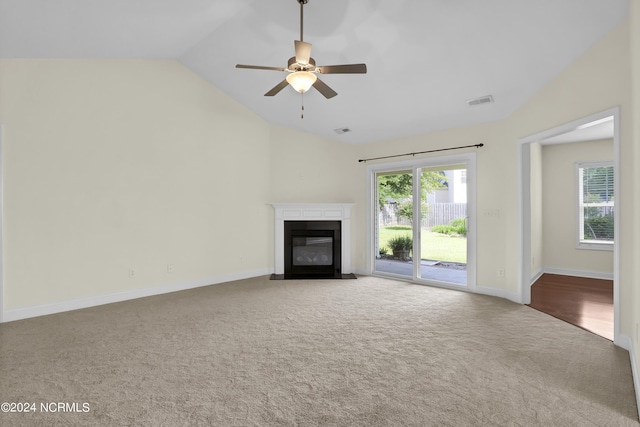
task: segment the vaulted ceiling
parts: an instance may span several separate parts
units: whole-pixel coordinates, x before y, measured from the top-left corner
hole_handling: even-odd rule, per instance
[[[285,77],[282,72],[236,69],[236,63],[285,67],[294,53],[294,40],[299,39],[299,3],[295,0],[0,0],[0,58],[150,58],[176,59],[270,123],[352,143],[362,143],[499,120],[508,116],[627,17],[628,0],[312,0],[304,7],[304,40],[313,45],[312,55],[319,65],[366,62],[369,73],[362,75],[324,75],[321,79],[339,93],[329,101],[313,89],[304,95],[305,119],[300,118],[302,96],[289,87],[274,97],[262,96]],[[491,94],[495,102],[469,107],[467,100]],[[338,134],[333,129],[349,128],[350,132]]]

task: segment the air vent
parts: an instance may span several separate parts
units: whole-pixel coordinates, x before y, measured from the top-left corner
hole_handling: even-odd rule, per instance
[[[334,129],[334,132],[338,133],[336,134],[341,134],[351,132],[351,129],[344,127],[346,128],[342,128]]]
[[[470,106],[474,106],[489,103],[493,103],[494,101],[492,96],[490,95],[486,95],[488,96],[485,96],[473,99],[467,100],[467,104]]]

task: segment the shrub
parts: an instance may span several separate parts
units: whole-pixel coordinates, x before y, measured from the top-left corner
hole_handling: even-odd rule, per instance
[[[411,250],[413,246],[412,237],[410,236],[398,236],[389,240],[388,244],[392,251]]]
[[[437,225],[432,227],[432,231],[437,233],[451,235],[466,235],[467,233],[466,222],[466,218],[459,218],[452,221],[447,225]]]
[[[590,218],[585,218],[584,223],[584,239],[589,240],[614,240],[614,218],[612,214],[607,216],[598,216]]]

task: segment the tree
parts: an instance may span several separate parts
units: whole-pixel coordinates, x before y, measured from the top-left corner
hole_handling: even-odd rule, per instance
[[[402,173],[404,174],[384,175],[377,177],[378,193],[379,205],[381,209],[383,205],[387,203],[389,199],[400,200],[410,196],[412,192],[412,183],[413,181],[411,173]]]
[[[399,217],[407,218],[412,225],[413,221],[413,200],[408,200],[402,202],[398,204],[397,215]],[[428,205],[424,201],[421,205],[421,220],[425,218],[428,211]]]
[[[378,195],[380,210],[389,199],[393,199],[397,201],[411,197],[413,190],[413,180],[412,173],[408,171],[404,173],[398,173],[386,175],[378,175],[377,179],[378,191]],[[421,200],[427,200],[425,195],[438,189],[447,187],[447,179],[443,171],[429,171],[421,173],[421,187],[422,191]]]
[[[413,218],[413,176],[412,172],[408,171],[403,173],[397,173],[386,175],[377,175],[379,208],[382,210],[384,205],[391,199],[398,203],[398,207],[397,216],[407,218],[412,224]],[[438,189],[448,187],[447,179],[443,171],[427,171],[421,173],[421,219],[425,218],[428,211],[428,206],[426,203],[426,195]]]

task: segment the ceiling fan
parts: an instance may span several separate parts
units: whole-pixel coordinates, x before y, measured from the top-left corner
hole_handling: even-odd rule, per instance
[[[273,88],[267,92],[264,96],[274,96],[288,85],[290,85],[298,92],[303,94],[309,90],[312,86],[322,94],[327,99],[334,97],[338,94],[325,83],[318,78],[317,74],[363,74],[367,72],[366,64],[352,64],[321,66],[316,66],[315,60],[310,56],[312,45],[303,41],[303,6],[310,0],[296,0],[300,5],[300,40],[295,40],[295,56],[289,59],[287,68],[247,65],[237,64],[236,68],[282,71],[289,73],[285,79]]]

